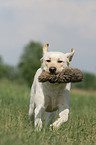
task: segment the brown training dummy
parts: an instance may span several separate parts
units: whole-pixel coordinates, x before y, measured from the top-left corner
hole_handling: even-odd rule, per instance
[[[51,83],[65,83],[74,82],[78,82],[82,81],[83,77],[83,74],[79,69],[75,68],[67,68],[62,71],[62,72],[55,74],[48,73],[44,71],[45,72],[42,72],[38,78],[39,82],[43,82],[41,83],[49,81]]]

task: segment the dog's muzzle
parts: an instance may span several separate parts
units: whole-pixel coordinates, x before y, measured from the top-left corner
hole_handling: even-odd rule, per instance
[[[49,70],[51,74],[54,74],[56,71],[56,67],[50,67]]]

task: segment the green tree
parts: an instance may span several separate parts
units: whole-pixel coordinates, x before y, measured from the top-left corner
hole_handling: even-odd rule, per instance
[[[30,43],[25,46],[24,51],[20,59],[19,65],[18,65],[21,71],[23,77],[27,82],[29,86],[31,86],[33,79],[34,75],[36,71],[40,66],[41,62],[40,64],[40,59],[42,56],[42,47],[43,47],[41,43],[32,41]]]

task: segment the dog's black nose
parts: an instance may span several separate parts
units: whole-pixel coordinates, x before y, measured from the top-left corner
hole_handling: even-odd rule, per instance
[[[50,67],[49,69],[50,73],[55,73],[56,71],[56,67]]]

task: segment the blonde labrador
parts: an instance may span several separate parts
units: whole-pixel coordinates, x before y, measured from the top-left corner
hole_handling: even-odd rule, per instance
[[[31,94],[29,112],[29,117],[32,122],[33,118],[33,110],[35,114],[34,119],[35,117],[34,125],[36,129],[37,130],[41,130],[42,126],[42,117],[45,111],[46,113],[45,125],[49,124],[55,128],[58,128],[60,125],[68,120],[69,109],[70,93],[70,89],[71,85],[70,83],[64,84],[59,84],[57,83],[53,84],[49,82],[45,82],[45,83],[38,82],[38,78],[42,71],[45,71],[53,74],[56,73],[60,72],[64,69],[69,66],[69,62],[71,61],[74,54],[74,49],[71,49],[71,53],[66,53],[66,54],[59,52],[48,52],[48,48],[49,44],[46,44],[43,49],[43,56],[41,59],[41,68],[38,69],[35,76],[31,90]],[[52,124],[52,122],[55,118],[56,112],[58,109],[59,118],[55,121]]]

